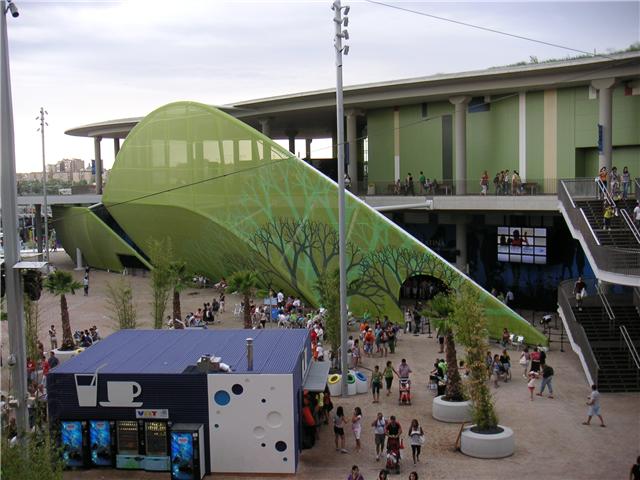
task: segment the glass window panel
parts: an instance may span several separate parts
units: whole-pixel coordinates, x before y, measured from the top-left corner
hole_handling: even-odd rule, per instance
[[[222,145],[223,143],[223,147],[224,163],[227,164],[233,164],[234,162],[234,144],[233,140],[223,140]]]
[[[205,140],[203,143],[203,156],[206,161],[211,162],[217,163],[221,163],[221,158],[219,144],[218,140]]]
[[[170,166],[173,167],[184,166],[187,162],[187,145],[186,141],[180,140],[169,140],[169,154]]]
[[[252,161],[252,149],[251,140],[238,140],[239,158],[240,161]]]

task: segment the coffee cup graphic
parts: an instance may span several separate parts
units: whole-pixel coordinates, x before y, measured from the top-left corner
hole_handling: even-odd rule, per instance
[[[140,395],[142,391],[141,387],[137,382],[129,381],[107,381],[107,388],[108,402],[100,402],[100,405],[106,407],[133,407],[133,408],[141,406],[144,402],[135,402],[134,399]]]

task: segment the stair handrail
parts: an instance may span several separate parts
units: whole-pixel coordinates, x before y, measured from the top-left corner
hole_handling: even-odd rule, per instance
[[[636,369],[640,371],[640,356],[627,330],[625,325],[620,325],[619,329],[621,333],[621,337],[626,345],[629,352],[631,358],[636,367]]]
[[[584,365],[588,371],[594,384],[598,383],[600,368],[583,326],[577,320],[571,308],[571,300],[573,297],[574,280],[566,280],[560,283],[558,287],[558,304],[561,311],[565,312],[564,318],[567,331],[571,339],[581,350],[584,361]]]
[[[640,246],[640,233],[631,218],[626,209],[622,208],[623,209],[618,208],[616,202],[611,194],[608,190],[604,185],[602,181],[597,181],[597,185],[605,200],[614,210],[617,214],[618,212],[622,218],[634,237],[636,241]]]
[[[602,290],[600,284],[596,283],[596,291],[598,296],[600,300],[603,305],[604,310],[609,320],[609,326],[612,330],[615,320],[615,315],[607,298],[605,294]]]
[[[593,238],[596,245],[600,246],[601,244],[590,223],[587,218],[583,208],[579,208],[579,210]]]

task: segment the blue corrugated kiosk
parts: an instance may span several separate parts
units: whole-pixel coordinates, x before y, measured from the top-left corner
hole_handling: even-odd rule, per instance
[[[264,330],[124,330],[113,334],[50,372],[47,380],[49,418],[62,443],[64,460],[69,467],[109,467],[166,471],[171,471],[173,478],[200,478],[207,473],[295,473],[299,454],[299,419],[303,385],[311,360],[311,346],[307,330],[268,329]]]

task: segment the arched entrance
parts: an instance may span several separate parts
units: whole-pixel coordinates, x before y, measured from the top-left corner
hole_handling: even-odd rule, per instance
[[[435,277],[428,275],[415,275],[406,279],[403,283],[400,289],[399,295],[400,305],[415,304],[419,302],[423,303],[429,300],[439,293],[446,293],[449,289],[447,285],[441,280]]]

